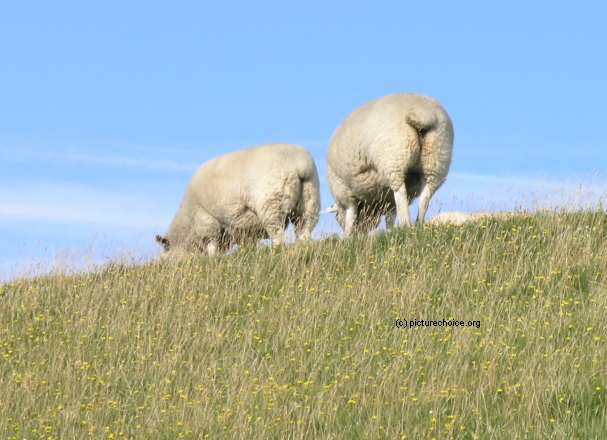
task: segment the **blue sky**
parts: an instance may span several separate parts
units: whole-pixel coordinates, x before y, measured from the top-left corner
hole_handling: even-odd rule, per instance
[[[607,146],[607,57],[606,2],[575,2],[420,2],[402,1],[366,2],[327,1],[289,2],[268,1],[178,2],[135,1],[2,2],[0,15],[0,279],[28,267],[48,268],[67,258],[101,260],[119,254],[136,259],[160,251],[152,236],[167,229],[193,172],[201,164],[218,155],[266,142],[299,143],[312,151],[321,174],[323,207],[333,203],[325,178],[325,152],[332,133],[350,111],[372,99],[395,92],[413,92],[436,97],[451,115],[456,131],[454,158],[448,179],[431,204],[430,213],[440,210],[509,209],[523,200],[545,201],[547,193],[586,194],[593,202],[604,196]],[[332,219],[323,218],[318,230],[334,228]]]

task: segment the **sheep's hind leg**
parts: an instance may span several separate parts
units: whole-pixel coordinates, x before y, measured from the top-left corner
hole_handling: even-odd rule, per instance
[[[409,207],[409,202],[408,198],[405,184],[403,183],[399,189],[394,192],[394,196],[396,204],[396,209],[399,221],[399,226],[411,226],[411,221]]]
[[[292,222],[294,227],[296,236],[299,241],[306,242],[311,242],[311,233],[313,228],[311,227],[310,223],[307,218],[302,215],[297,218]]]
[[[351,205],[347,207],[345,215],[345,227],[344,234],[346,238],[352,235],[354,231],[356,220],[357,222],[357,210],[358,210],[356,205]]]
[[[421,192],[419,206],[418,215],[416,220],[416,224],[421,225],[423,224],[425,216],[429,206],[429,203],[434,191],[432,189],[430,185],[426,185]]]
[[[276,218],[266,219],[263,223],[263,228],[266,232],[271,241],[272,246],[279,246],[283,244],[284,240],[284,236],[286,228],[285,220],[278,220],[279,216],[276,216]]]

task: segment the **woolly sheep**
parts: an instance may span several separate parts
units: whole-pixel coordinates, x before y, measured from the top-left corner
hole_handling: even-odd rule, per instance
[[[457,226],[472,222],[489,218],[506,218],[515,215],[514,213],[504,212],[492,212],[494,213],[486,212],[473,213],[463,212],[443,212],[435,216],[428,220],[427,224],[431,226],[435,226],[451,224]]]
[[[454,136],[453,125],[447,113],[438,101],[430,97],[407,93],[397,93],[374,100],[353,111],[338,128],[331,139],[327,156],[327,169],[329,185],[337,204],[330,209],[338,212],[338,219],[347,237],[357,230],[367,230],[378,225],[382,215],[386,215],[387,227],[392,228],[397,213],[400,225],[411,225],[409,206],[415,198],[420,197],[417,223],[423,223],[430,199],[445,180],[451,165]]]
[[[311,233],[318,221],[320,208],[320,194],[318,173],[312,156],[304,147],[282,143],[275,143],[252,147],[216,158],[202,165],[196,172],[187,188],[181,205],[165,236],[156,236],[156,240],[164,247],[165,255],[179,258],[199,251],[209,255],[230,250],[233,245],[270,238],[273,244],[281,244],[289,222],[293,223],[298,240],[311,241]]]

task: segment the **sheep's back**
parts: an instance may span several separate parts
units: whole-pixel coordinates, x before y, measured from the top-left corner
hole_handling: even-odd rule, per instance
[[[317,175],[315,164],[310,154],[305,148],[296,145],[295,144],[266,144],[248,148],[213,159],[200,167],[193,178],[190,186],[194,194],[197,204],[221,222],[241,229],[261,227],[257,215],[272,194],[282,193],[288,180],[310,175]]]

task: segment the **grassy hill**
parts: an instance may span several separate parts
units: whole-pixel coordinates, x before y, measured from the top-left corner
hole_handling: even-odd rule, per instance
[[[229,256],[130,267],[117,265],[96,273],[73,276],[46,276],[0,286],[0,347],[0,437],[8,439],[128,438],[137,439],[216,438],[268,439],[525,438],[603,438],[607,419],[607,215],[602,211],[577,213],[548,213],[508,219],[488,219],[461,227],[400,229],[386,234],[270,249],[247,249]],[[397,328],[404,320],[463,321],[463,326],[446,325]]]

